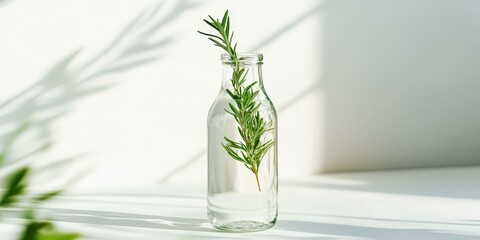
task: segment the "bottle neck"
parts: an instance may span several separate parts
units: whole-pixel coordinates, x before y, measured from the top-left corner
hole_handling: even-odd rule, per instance
[[[224,90],[228,89],[231,91],[235,90],[234,82],[232,82],[232,79],[236,78],[240,80],[241,86],[246,87],[256,82],[257,83],[253,85],[252,90],[256,91],[257,90],[263,90],[264,89],[263,85],[263,81],[261,69],[261,64],[251,64],[245,65],[241,64],[237,66],[233,63],[223,63],[223,78],[222,87]]]

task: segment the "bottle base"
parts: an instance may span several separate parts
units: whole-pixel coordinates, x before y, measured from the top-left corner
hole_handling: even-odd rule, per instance
[[[274,223],[266,224],[261,222],[253,221],[232,221],[234,222],[229,222],[225,224],[221,225],[212,225],[216,228],[223,231],[232,232],[254,232],[261,231],[269,229],[274,226]]]

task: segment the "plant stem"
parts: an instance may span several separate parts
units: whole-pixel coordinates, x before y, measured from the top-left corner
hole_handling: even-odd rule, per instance
[[[232,85],[233,85],[235,94],[236,94],[240,95],[241,89],[242,86],[237,84],[235,81],[235,76],[241,76],[240,71],[245,69],[240,67],[240,63],[235,54],[233,58],[235,64],[231,79]],[[246,129],[249,127],[244,124],[239,123],[241,131],[241,136],[246,145],[248,145],[252,144],[251,141],[248,141],[247,136]],[[259,192],[261,192],[261,188],[258,176],[258,168],[252,168],[252,172],[254,173],[256,179],[257,185]],[[243,119],[244,114],[246,110],[243,108],[239,108],[240,113],[238,116],[239,119]],[[254,167],[256,163],[250,158],[250,164]],[[253,155],[249,152],[246,153],[247,157]],[[245,122],[247,121],[243,121],[241,122]]]
[[[260,182],[259,181],[258,175],[258,171],[257,169],[254,173],[255,175],[258,188],[259,192],[261,192]]]

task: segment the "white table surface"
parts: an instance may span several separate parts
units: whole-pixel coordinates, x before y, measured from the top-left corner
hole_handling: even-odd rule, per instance
[[[280,212],[276,226],[268,231],[252,233],[225,233],[216,231],[209,226],[206,215],[205,185],[166,184],[144,189],[126,190],[83,191],[67,194],[45,205],[39,210],[39,214],[57,221],[60,227],[81,232],[84,239],[176,239],[180,240],[195,239],[315,239],[334,240],[338,239],[425,240],[480,240],[480,167],[464,167],[460,168],[445,168],[321,175],[295,180],[281,181],[279,193]],[[19,219],[9,218],[0,225],[0,239],[14,239],[18,228],[15,224]]]

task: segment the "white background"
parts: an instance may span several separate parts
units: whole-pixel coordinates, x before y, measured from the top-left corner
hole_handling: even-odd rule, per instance
[[[83,187],[128,186],[149,185],[162,182],[206,182],[206,116],[221,84],[220,51],[195,30],[210,30],[202,20],[209,14],[220,17],[229,8],[240,51],[264,53],[264,84],[279,113],[279,171],[282,179],[323,172],[367,170],[480,164],[480,69],[480,5],[474,1],[252,1],[135,1],[13,0],[0,3],[0,129],[3,143],[17,126],[26,121],[31,123],[28,133],[16,142],[12,159],[18,158],[44,143],[52,143],[52,148],[22,159],[35,163],[72,158],[57,174],[43,175],[44,178],[71,178],[77,175],[83,175],[76,184]]]

